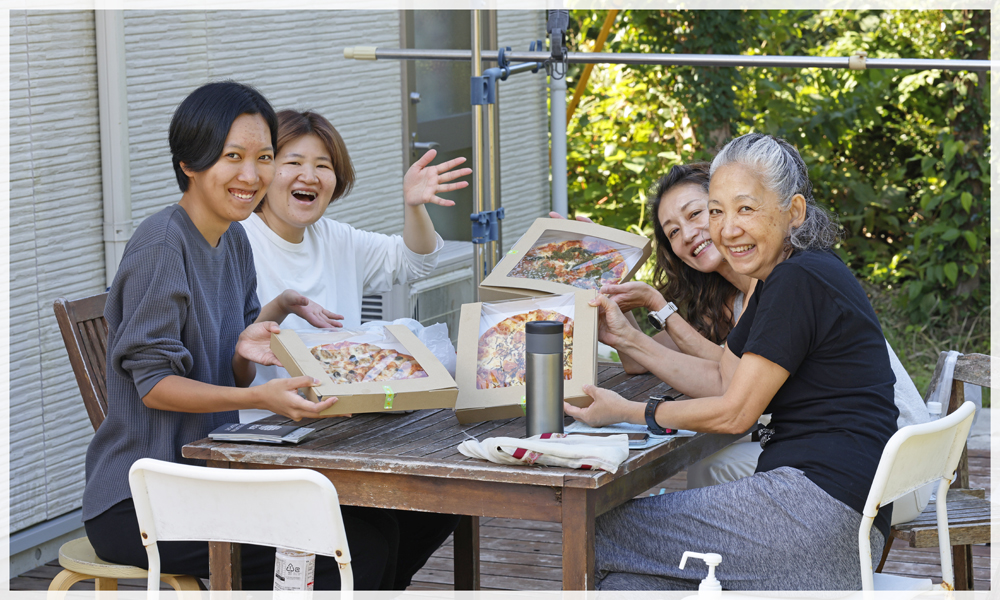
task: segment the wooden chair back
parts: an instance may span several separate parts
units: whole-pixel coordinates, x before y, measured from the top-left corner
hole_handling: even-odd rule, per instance
[[[103,293],[74,300],[58,298],[53,307],[60,330],[88,415],[95,430],[100,426],[107,414],[106,365],[108,329],[104,316],[107,293]]]

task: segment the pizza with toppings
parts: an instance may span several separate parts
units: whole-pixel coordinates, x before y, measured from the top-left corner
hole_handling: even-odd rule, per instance
[[[558,282],[585,289],[599,289],[603,284],[619,284],[628,271],[628,266],[622,254],[609,244],[595,240],[570,240],[561,242],[556,242],[532,247],[510,272],[507,276]]]
[[[373,344],[345,341],[336,343],[316,346],[310,349],[311,353],[323,366],[335,384],[355,383],[365,381],[383,381],[427,377],[427,374],[413,357],[390,349],[383,349]]]
[[[563,339],[564,379],[568,380],[572,378],[573,319],[552,310],[535,309],[529,312],[518,314],[503,320],[480,336],[478,346],[477,389],[499,388],[525,384],[526,362],[526,323],[533,321],[558,321],[563,323],[564,333]]]

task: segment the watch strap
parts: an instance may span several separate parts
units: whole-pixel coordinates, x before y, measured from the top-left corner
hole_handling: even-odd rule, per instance
[[[654,435],[667,435],[668,431],[656,422],[655,417],[656,408],[663,399],[659,397],[649,398],[646,404],[645,413],[645,421],[650,432]]]

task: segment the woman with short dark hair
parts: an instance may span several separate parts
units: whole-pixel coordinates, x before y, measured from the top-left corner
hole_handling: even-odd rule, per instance
[[[698,581],[676,567],[684,551],[715,552],[725,557],[716,574],[726,590],[845,590],[861,588],[856,539],[865,500],[886,441],[896,430],[897,410],[893,402],[893,375],[880,325],[860,285],[830,247],[836,233],[828,216],[816,205],[804,163],[793,146],[773,136],[749,134],[731,141],[712,162],[709,203],[711,240],[736,272],[759,280],[744,313],[729,335],[721,362],[675,354],[690,379],[699,379],[707,397],[686,401],[635,404],[610,391],[584,386],[594,402],[584,409],[565,404],[566,413],[593,426],[618,422],[645,423],[655,431],[665,427],[732,434],[747,431],[765,411],[773,415],[762,435],[763,450],[755,474],[730,483],[633,500],[597,518],[596,566],[600,590],[696,589]],[[600,295],[593,303],[600,307],[602,336],[632,354],[644,352],[650,339],[630,326],[615,303]],[[890,505],[879,511],[870,540],[873,554],[879,553],[888,534]]]
[[[108,295],[105,314],[108,325],[107,416],[87,449],[83,517],[87,535],[98,556],[107,561],[147,568],[147,556],[140,534],[128,481],[129,468],[137,459],[147,457],[178,463],[197,463],[181,456],[182,445],[205,437],[218,426],[238,421],[238,409],[266,409],[294,419],[317,416],[336,401],[335,397],[316,404],[299,396],[297,389],[319,384],[309,376],[274,380],[250,388],[256,365],[279,364],[269,347],[270,335],[281,330],[275,322],[260,321],[253,253],[240,221],[248,217],[273,181],[277,125],[275,113],[265,98],[251,87],[230,81],[207,84],[192,92],[174,112],[169,137],[178,184],[183,192],[180,201],[144,219],[128,242]],[[345,526],[353,558],[356,587],[378,587],[384,575],[396,569],[388,546],[399,543],[391,526],[345,515]],[[162,572],[209,577],[207,542],[158,542]],[[241,551],[244,589],[272,589],[275,549],[244,544]],[[339,568],[334,558],[319,556],[316,563],[315,588],[328,590],[340,588]]]

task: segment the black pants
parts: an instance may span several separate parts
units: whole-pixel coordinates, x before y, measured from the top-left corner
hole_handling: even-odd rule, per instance
[[[412,577],[457,526],[459,517],[453,515],[345,506],[341,506],[348,541],[356,590],[403,590],[409,585]],[[88,537],[98,556],[106,561],[148,568],[147,554],[141,540],[132,498],[117,503],[103,513],[84,523]],[[204,542],[184,541],[160,541],[158,545],[162,572],[189,575],[201,578],[209,578],[208,544]],[[272,590],[275,555],[275,548],[245,544],[241,548],[243,590]],[[332,557],[318,555],[316,559],[315,590],[340,590],[339,567]]]

